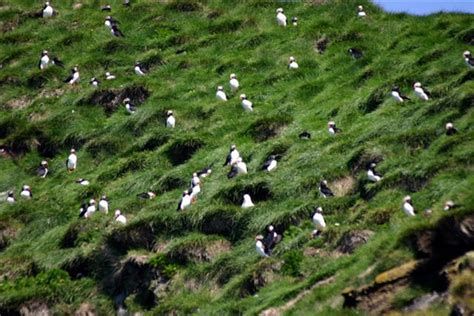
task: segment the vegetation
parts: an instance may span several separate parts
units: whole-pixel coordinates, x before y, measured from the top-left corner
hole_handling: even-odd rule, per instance
[[[370,312],[364,305],[346,306],[341,295],[345,289],[371,285],[379,274],[413,260],[431,260],[430,254],[421,252],[414,240],[427,231],[439,233],[447,227],[455,227],[474,210],[473,137],[474,71],[467,68],[461,55],[474,44],[473,15],[464,14],[439,14],[423,17],[386,13],[368,1],[338,0],[275,3],[260,1],[136,1],[127,9],[120,0],[108,1],[125,37],[115,38],[103,24],[106,14],[95,0],[74,8],[68,0],[51,3],[60,13],[51,19],[34,19],[27,14],[38,10],[38,3],[20,0],[0,1],[0,144],[10,152],[0,156],[0,228],[0,314],[15,313],[25,304],[41,300],[53,313],[72,314],[86,301],[99,315],[110,314],[123,303],[130,310],[153,314],[254,315],[272,307],[280,307],[298,296],[283,312],[289,315],[349,315]],[[448,303],[429,306],[426,314],[449,315],[452,305],[473,306],[467,293],[472,293],[472,270],[468,269],[451,285],[440,286],[436,280],[404,283],[405,289],[384,302],[388,310],[401,311],[419,296],[435,291],[454,293],[455,299]],[[183,190],[187,189],[193,172],[212,165],[212,175],[203,179],[202,191],[195,204],[181,213],[175,210]],[[254,237],[271,224],[284,236],[270,258],[260,258],[255,251]],[[250,173],[227,180],[228,167],[222,167],[230,145],[236,144]],[[78,218],[81,202],[107,194],[112,208],[108,215],[97,212],[91,219]],[[340,251],[348,232],[373,231],[367,242],[348,254]],[[312,240],[311,210],[321,205],[329,229]],[[44,48],[65,62],[65,69],[53,66],[40,71],[36,65]],[[274,10],[282,5],[288,17],[298,16],[299,26],[277,27]],[[412,85],[418,80],[432,92],[433,99],[424,102],[414,95]],[[366,167],[374,160],[385,178],[374,184],[367,180]],[[67,174],[64,162],[71,147],[78,152],[78,170]],[[401,209],[402,198],[411,194],[418,216],[409,219]],[[278,168],[269,174],[259,169],[270,154],[279,155]],[[394,83],[413,99],[399,104],[389,96]],[[62,82],[76,64],[82,77],[79,85],[69,86]],[[336,197],[323,199],[318,192],[318,183],[325,178]],[[245,93],[254,105],[254,112],[243,112],[238,94]],[[228,84],[230,73],[236,73],[242,88],[231,94]],[[230,99],[226,104],[215,99],[216,86],[223,85]],[[34,171],[45,158],[51,171],[43,180]],[[24,200],[18,195],[23,184],[32,186],[33,200]],[[165,128],[166,110],[175,112],[176,129]],[[133,67],[138,60],[150,71],[145,77],[134,75]],[[129,115],[121,102],[128,96],[137,107],[136,114]],[[246,209],[239,208],[244,193],[250,194],[256,206]],[[127,226],[113,221],[113,210],[119,208],[127,218]],[[355,46],[365,53],[362,59],[352,59],[346,50]],[[156,199],[143,201],[135,196],[148,190],[158,193]],[[343,132],[332,137],[326,129],[332,119]],[[446,137],[444,125],[452,121],[459,132]],[[3,201],[8,190],[14,191],[18,200],[14,205]],[[356,7],[362,3],[369,16],[357,19]],[[288,70],[288,57],[295,56],[300,69]],[[445,200],[454,200],[458,207],[447,212],[443,211]],[[102,80],[99,89],[87,84],[92,76]],[[459,257],[472,248],[472,240],[459,248]],[[310,141],[297,138],[305,130],[312,134]],[[106,70],[117,76],[117,80],[103,80]],[[78,177],[90,180],[89,187],[76,184]],[[430,217],[423,216],[424,209],[433,209]],[[453,258],[446,256],[443,266]]]

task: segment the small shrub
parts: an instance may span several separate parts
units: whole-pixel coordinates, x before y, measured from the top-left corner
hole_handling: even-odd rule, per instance
[[[304,257],[302,251],[298,250],[290,250],[284,254],[283,257],[284,262],[282,266],[281,272],[285,275],[296,277],[300,276],[301,263],[302,263]]]

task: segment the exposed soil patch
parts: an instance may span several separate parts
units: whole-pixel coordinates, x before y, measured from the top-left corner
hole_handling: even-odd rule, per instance
[[[185,245],[176,249],[172,249],[167,256],[171,261],[180,263],[181,264],[186,264],[190,262],[198,263],[203,262],[207,262],[211,261],[218,255],[231,249],[230,242],[223,240],[214,240],[216,241],[201,242],[193,244]]]
[[[355,184],[355,179],[351,176],[346,176],[346,177],[333,181],[330,185],[331,189],[332,187],[335,195],[336,196],[345,196],[350,194],[353,192]]]
[[[280,114],[275,116],[264,118],[258,120],[252,124],[246,133],[251,134],[255,141],[260,142],[265,141],[278,135],[284,127],[291,123],[293,119],[290,115]]]
[[[18,98],[10,100],[5,104],[7,108],[14,109],[21,109],[27,107],[30,103],[31,100],[28,97],[24,96],[23,96]]]
[[[191,158],[197,150],[204,146],[204,142],[199,139],[192,138],[190,139],[185,139],[176,141],[170,146],[166,152],[166,154],[171,163],[175,166],[182,164]]]
[[[351,231],[345,234],[344,235],[339,242],[339,247],[336,249],[342,253],[352,253],[359,247],[363,245],[373,236],[374,232],[369,230],[360,230],[358,231]]]
[[[237,224],[237,220],[235,212],[231,210],[221,209],[217,209],[212,211],[207,211],[204,216],[200,223],[198,229],[204,233],[209,234],[217,234],[221,235],[228,236],[235,232],[235,228]]]
[[[146,101],[150,95],[150,92],[145,88],[141,86],[135,86],[133,87],[128,87],[124,89],[120,90],[100,90],[96,91],[90,96],[88,98],[81,101],[80,104],[86,105],[90,104],[94,105],[98,105],[102,107],[107,115],[110,115],[118,109],[121,106],[124,99],[126,98],[130,98],[132,104],[136,106]]]

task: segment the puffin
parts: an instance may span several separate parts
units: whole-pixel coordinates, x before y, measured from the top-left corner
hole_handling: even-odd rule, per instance
[[[358,9],[358,17],[365,17],[367,15],[362,5],[359,5],[357,11]]]
[[[246,98],[248,97],[244,94],[241,94],[240,96],[241,104],[244,110],[244,111],[248,112],[252,112],[253,110],[253,103]]]
[[[150,200],[156,197],[156,194],[153,192],[145,192],[137,194],[137,196],[139,199],[146,200]]]
[[[26,185],[23,185],[20,194],[21,197],[26,199],[30,199],[34,196],[32,196],[32,192],[30,186]]]
[[[190,197],[191,203],[194,203],[197,199],[198,194],[201,192],[201,187],[199,182],[198,184],[192,185],[189,191],[191,192]]]
[[[343,131],[337,127],[336,128],[336,123],[334,121],[330,121],[329,123],[328,121],[328,132],[332,135],[334,135],[341,132]]]
[[[71,172],[75,170],[77,166],[77,157],[75,149],[71,149],[70,151],[70,155],[68,157],[66,161],[66,165],[68,172]]]
[[[405,213],[409,216],[415,216],[415,210],[412,204],[412,200],[410,196],[405,196],[403,200],[403,204],[402,207]]]
[[[186,190],[185,190],[182,195],[180,202],[179,200],[177,211],[182,211],[184,210],[191,205],[191,198],[188,191]]]
[[[87,209],[89,205],[88,204],[84,202],[84,203],[81,204],[81,206],[79,214],[79,218],[84,217],[86,212],[87,212]]]
[[[45,3],[41,12],[41,14],[43,18],[47,18],[52,17],[55,13],[55,12],[53,8],[50,4],[50,2],[45,2]]]
[[[467,66],[472,69],[473,67],[474,69],[474,58],[472,56],[470,51],[465,51],[463,54],[464,59]]]
[[[7,197],[6,201],[9,203],[15,203],[16,201],[15,196],[14,198],[14,193],[13,191],[9,191],[7,195]]]
[[[244,194],[243,199],[243,201],[241,205],[241,208],[249,208],[255,206],[251,199],[251,198],[249,194]]]
[[[96,212],[96,201],[93,199],[92,198],[89,202],[88,207],[87,205],[86,211],[84,215],[85,218],[88,218],[92,216],[92,214]]]
[[[295,15],[294,17],[292,17],[291,21],[293,26],[297,26],[298,24],[298,19]]]
[[[119,29],[117,25],[118,24],[112,24],[111,29],[111,34],[116,37],[124,37],[124,35]]]
[[[375,170],[376,164],[377,163],[371,163],[367,171],[367,175],[369,180],[373,182],[377,182],[381,180],[382,179],[382,175]]]
[[[266,235],[262,241],[265,247],[267,255],[271,255],[273,250],[277,243],[281,242],[281,235],[278,235],[272,225],[269,225],[267,229]]]
[[[276,169],[277,165],[276,155],[270,155],[263,165],[262,168],[262,170],[270,172]]]
[[[136,108],[131,102],[130,98],[126,98],[123,100],[123,104],[124,104],[126,109],[129,114],[134,114],[136,110]]]
[[[173,111],[169,110],[167,112],[166,127],[170,128],[174,128],[175,126],[175,119],[173,115]]]
[[[327,181],[325,180],[321,180],[319,186],[319,191],[321,195],[325,198],[334,196],[333,192],[331,190],[327,185]]]
[[[348,52],[354,59],[359,59],[363,57],[363,54],[361,50],[357,48],[350,48],[349,47]]]
[[[48,162],[44,160],[42,161],[41,161],[40,165],[37,170],[37,175],[42,178],[45,178],[47,175],[49,170],[48,167]]]
[[[298,135],[299,138],[303,140],[307,140],[311,139],[311,135],[308,131],[304,131]]]
[[[449,200],[445,202],[443,210],[445,211],[449,211],[450,210],[458,207],[458,205],[453,202],[455,201],[451,200]]]
[[[50,61],[49,55],[47,50],[43,50],[41,54],[41,56],[38,65],[39,69],[42,70],[46,68]]]
[[[454,127],[453,123],[450,122],[445,125],[446,133],[447,136],[451,136],[457,133],[457,129]]]
[[[217,89],[216,94],[216,98],[219,100],[223,101],[227,101],[228,99],[226,94],[223,89],[223,86],[218,86]]]
[[[99,209],[99,211],[104,212],[102,213],[108,214],[109,208],[109,203],[107,198],[106,195],[103,195],[99,201],[98,205]]]
[[[264,257],[268,257],[270,256],[266,253],[264,243],[263,245],[263,241],[264,237],[261,235],[257,235],[255,239],[256,241],[256,245],[255,243],[257,253],[261,256]]]
[[[202,184],[201,183],[201,181],[198,175],[198,173],[193,173],[191,181],[191,187],[198,185]]]
[[[240,154],[237,149],[236,146],[237,145],[232,144],[230,148],[230,150],[226,158],[226,160],[223,166],[229,165],[233,165],[237,160],[240,156]]]
[[[146,73],[142,67],[140,62],[136,62],[134,68],[135,74],[136,74],[140,76],[145,76],[146,74]]]
[[[229,84],[232,92],[236,92],[238,90],[239,86],[239,80],[238,82],[236,74],[232,73],[230,76]]]
[[[93,77],[90,81],[90,84],[94,87],[98,87],[100,83],[100,82],[97,78]]]
[[[111,74],[110,72],[106,72],[105,75],[106,80],[112,80],[116,79],[116,76]]]
[[[404,95],[400,92],[400,88],[397,86],[393,86],[392,89],[391,94],[394,99],[398,102],[402,102],[410,100],[410,98]]]
[[[277,24],[280,26],[286,27],[287,25],[287,17],[285,16],[283,8],[278,8],[276,11],[276,16]]]
[[[323,214],[323,210],[321,207],[317,207],[314,211],[313,215],[312,216],[312,221],[314,225],[315,229],[313,230],[312,235],[313,238],[317,236],[323,231],[326,229],[326,225],[325,220]]]
[[[113,25],[118,25],[119,23],[119,22],[110,16],[107,16],[105,19],[104,24],[107,28],[111,30]]]
[[[124,6],[129,7],[131,4],[131,0],[124,0],[123,3]]]
[[[83,178],[78,178],[80,179],[76,180],[76,183],[83,186],[87,186],[91,183],[89,181]]]
[[[239,174],[247,174],[247,167],[245,163],[243,161],[241,157],[240,156],[232,166],[227,176],[229,179],[233,178]]]
[[[115,209],[114,217],[116,222],[118,222],[122,224],[126,224],[127,222],[127,220],[124,215],[122,215],[120,210],[118,208],[116,211]]]
[[[205,167],[199,171],[197,172],[196,173],[198,177],[203,178],[207,177],[208,176],[212,173],[212,170],[210,166],[209,167]]]
[[[111,9],[111,5],[106,5],[101,7],[101,11],[110,12],[112,8]]]
[[[296,59],[292,56],[289,57],[288,69],[298,69],[299,67],[299,66],[296,61]]]
[[[72,85],[78,82],[80,78],[80,74],[78,70],[78,68],[77,66],[71,69],[71,73],[69,77],[64,80],[64,83],[69,83],[67,84]]]
[[[425,101],[429,100],[431,96],[430,92],[422,87],[422,85],[420,82],[416,82],[413,86],[415,94],[421,99]]]
[[[63,68],[64,68],[64,63],[57,57],[53,56],[52,59],[51,63],[56,66]]]

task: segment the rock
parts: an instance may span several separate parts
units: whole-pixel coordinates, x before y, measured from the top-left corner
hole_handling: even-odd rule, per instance
[[[95,308],[90,304],[88,303],[82,303],[79,308],[75,313],[75,316],[95,316],[96,314]]]
[[[74,10],[78,10],[82,8],[83,6],[83,4],[81,3],[75,3],[73,6],[73,8]]]
[[[373,231],[367,230],[363,230],[359,231],[352,231],[345,234],[344,235],[341,239],[339,243],[339,246],[337,250],[343,253],[352,253],[356,250],[355,249],[366,243],[369,239],[374,233]]]
[[[42,302],[34,301],[33,302],[29,302],[22,305],[21,306],[19,311],[21,316],[48,316],[52,315],[52,314],[48,307],[46,303]]]
[[[406,313],[426,309],[430,307],[434,304],[436,304],[442,301],[443,297],[443,296],[436,292],[434,292],[422,296],[415,299],[412,304],[407,307],[406,307],[402,310]]]

